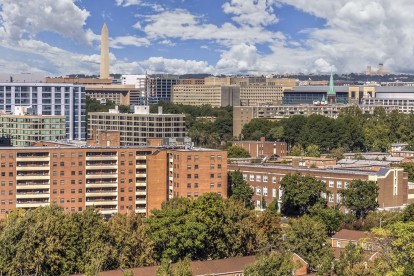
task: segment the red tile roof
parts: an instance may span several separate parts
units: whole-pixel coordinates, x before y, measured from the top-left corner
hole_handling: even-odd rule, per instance
[[[357,241],[364,238],[368,238],[369,236],[366,232],[353,230],[342,229],[334,235],[333,234],[332,239],[349,240],[353,241]]]

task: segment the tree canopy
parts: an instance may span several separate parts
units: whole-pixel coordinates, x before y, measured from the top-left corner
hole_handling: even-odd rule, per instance
[[[350,211],[354,213],[357,218],[365,218],[369,211],[373,211],[379,206],[377,201],[379,188],[375,182],[372,181],[354,180],[348,184],[348,188],[341,191],[342,197],[342,202]]]

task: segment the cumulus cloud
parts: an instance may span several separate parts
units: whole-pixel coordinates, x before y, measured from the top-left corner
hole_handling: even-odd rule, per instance
[[[218,70],[223,71],[227,73],[241,72],[245,73],[254,72],[259,68],[256,68],[259,57],[256,47],[253,45],[242,44],[238,45],[235,45],[231,47],[229,51],[225,52],[221,55],[221,59],[217,62],[216,67]]]
[[[175,38],[183,40],[212,40],[220,44],[229,46],[242,43],[267,43],[272,41],[285,39],[285,36],[279,32],[273,32],[266,30],[261,26],[253,26],[247,25],[237,26],[231,23],[227,22],[220,26],[212,24],[207,24],[203,23],[202,17],[193,15],[189,11],[181,9],[175,9],[148,16],[146,19],[146,24],[143,28],[141,23],[134,26],[139,27],[152,39],[165,38]]]
[[[169,59],[161,57],[152,57],[142,62],[141,61],[142,66],[150,73],[172,73],[176,74],[197,73],[212,73],[215,69],[207,63],[209,62],[201,61],[190,60],[174,59]]]
[[[276,5],[276,1],[270,0],[231,0],[230,2],[226,2],[222,7],[224,12],[228,14],[234,14],[235,16],[231,18],[240,24],[245,25],[255,26],[262,25],[267,25],[272,24],[277,22],[278,20],[274,12],[273,6]]]
[[[24,0],[2,0],[0,4],[0,15],[1,21],[0,36],[5,39],[15,42],[27,35],[32,37],[38,33],[45,31],[49,31],[57,33],[70,38],[78,40],[85,43],[90,43],[88,37],[83,29],[86,20],[89,15],[88,11],[80,8],[74,4],[74,0],[32,0],[28,1]]]
[[[119,6],[127,7],[133,5],[137,5],[141,4],[141,1],[139,0],[116,0],[116,4]]]
[[[152,43],[146,38],[139,37],[133,36],[119,36],[121,37],[116,37],[111,39],[109,42],[109,46],[112,48],[120,49],[125,47],[126,46],[134,46],[138,47],[143,46],[148,46]]]

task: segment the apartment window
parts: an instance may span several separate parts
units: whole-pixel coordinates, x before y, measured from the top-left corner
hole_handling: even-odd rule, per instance
[[[191,161],[192,160],[192,156],[187,156],[187,161]]]
[[[217,185],[217,187],[220,187],[218,188],[222,187],[222,183],[220,182],[218,182]]]
[[[60,166],[64,167],[65,166],[64,162],[60,162]]]
[[[57,190],[55,188],[53,191],[53,194],[57,194]]]
[[[197,189],[199,185],[198,183],[194,183],[194,188],[196,188]]]
[[[329,202],[334,202],[334,194],[333,193],[329,193]]]
[[[194,164],[194,169],[198,169],[199,167],[199,165],[197,163],[195,166]]]
[[[60,203],[64,203],[64,198],[61,198],[60,201]]]
[[[272,183],[276,183],[277,182],[276,177],[277,176],[273,176],[272,179]]]
[[[71,194],[75,194],[76,192],[76,190],[75,189],[71,189]]]
[[[121,173],[122,175],[125,174],[125,170],[121,170]]]
[[[53,176],[57,176],[57,171],[53,171],[52,174]]]
[[[256,187],[256,195],[261,195],[261,188],[260,187]]]
[[[268,182],[268,176],[263,176],[263,182]]]
[[[218,173],[217,176],[217,178],[222,178],[222,174],[220,173]]]
[[[218,155],[217,158],[218,160],[222,160],[222,156],[220,155]]]
[[[64,153],[61,153],[60,156],[62,158],[66,157],[65,156]]]
[[[130,166],[134,164],[132,163],[134,162],[130,161],[128,163]]]
[[[199,160],[199,156],[197,155],[195,155],[194,158],[195,161],[198,161]]]
[[[78,198],[78,202],[82,202],[84,200],[82,198]]]
[[[261,182],[261,175],[256,175],[256,182]]]
[[[132,201],[132,197],[131,196],[127,199],[130,201]]]
[[[82,207],[78,207],[78,210],[79,212],[82,211]]]
[[[71,184],[76,184],[76,181],[75,180],[71,180]]]
[[[336,243],[336,247],[340,248],[341,246],[341,241],[338,240]]]
[[[9,181],[9,186],[13,186],[13,182],[11,181]]]
[[[83,175],[83,171],[78,171],[78,175]]]
[[[13,163],[9,163],[9,167],[12,168],[13,167]]]
[[[218,164],[217,167],[218,169],[222,169],[222,164]]]
[[[191,188],[191,183],[187,183],[187,188]]]
[[[215,160],[215,156],[213,155],[211,155],[210,158],[211,161],[214,161]]]
[[[198,196],[198,192],[195,192],[194,195],[195,198],[198,198],[199,194]]]
[[[75,198],[71,198],[71,203],[75,203]]]
[[[1,190],[1,195],[5,195],[5,190]]]
[[[121,152],[121,157],[125,157],[125,152]]]
[[[191,174],[187,174],[187,179],[191,179],[192,177],[192,175]]]
[[[122,194],[124,192],[124,188],[121,188],[120,191]]]
[[[83,164],[84,163],[80,162],[79,161],[78,166],[82,166]]]
[[[250,175],[249,178],[250,181],[254,181],[254,175]]]
[[[60,192],[60,194],[64,194],[64,189],[61,189]]]
[[[342,188],[342,181],[337,181],[337,188]]]
[[[75,162],[71,162],[71,166],[75,166],[76,163]]]
[[[344,184],[344,188],[347,189],[348,187],[348,182],[345,181]]]
[[[123,184],[125,183],[125,179],[121,179],[120,181],[122,185]]]
[[[131,188],[132,187],[128,188],[128,192],[132,192],[134,190]]]
[[[210,183],[210,188],[214,188],[214,183]]]
[[[13,172],[9,172],[9,177],[13,177]]]
[[[268,189],[269,188],[265,187],[263,189],[263,195],[266,196],[268,195]]]
[[[198,174],[194,174],[194,178],[197,179],[199,178],[199,175]]]
[[[120,163],[121,166],[124,166],[125,164],[124,160],[123,162],[122,160]]]
[[[1,186],[5,186],[5,181],[2,181],[1,184]]]
[[[210,164],[210,169],[214,169],[214,164]]]
[[[210,178],[214,178],[214,174],[210,174]]]
[[[64,171],[60,171],[60,176],[64,176]]]
[[[277,195],[277,191],[274,187],[272,190],[272,196],[274,199]]]
[[[5,200],[1,200],[1,205],[5,205]]]
[[[65,183],[64,179],[63,181],[62,179],[60,182],[60,185],[64,185]]]
[[[82,180],[78,180],[78,184],[82,185]]]
[[[53,180],[53,185],[57,185],[57,180]]]
[[[82,189],[78,189],[78,193],[82,193],[83,190]]]
[[[124,197],[122,197],[121,196],[120,201],[124,201]]]
[[[71,175],[73,176],[76,175],[75,171],[71,171]]]
[[[187,193],[187,197],[190,198],[191,197],[191,193]]]
[[[247,179],[247,174],[243,174],[243,180],[246,181]]]
[[[6,173],[5,172],[1,172],[1,176],[4,177],[6,176]]]
[[[334,181],[333,180],[329,180],[329,187],[332,188],[334,187]]]

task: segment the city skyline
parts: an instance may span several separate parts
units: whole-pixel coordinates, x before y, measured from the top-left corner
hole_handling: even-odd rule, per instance
[[[109,31],[110,73],[139,74],[146,73],[172,73],[249,74],[292,73],[363,72],[367,65],[372,65],[374,70],[379,62],[392,72],[412,73],[414,30],[409,11],[414,9],[414,4],[406,0],[393,1],[381,0],[343,0],[334,2],[326,0],[314,2],[295,0],[232,0],[208,2],[197,0],[160,0],[156,1],[140,0],[105,0],[97,2],[90,0],[46,0],[20,1],[4,0],[0,6],[0,73],[41,72],[51,75],[62,75],[78,73],[99,75],[100,51],[100,34],[103,23],[107,24]]]

